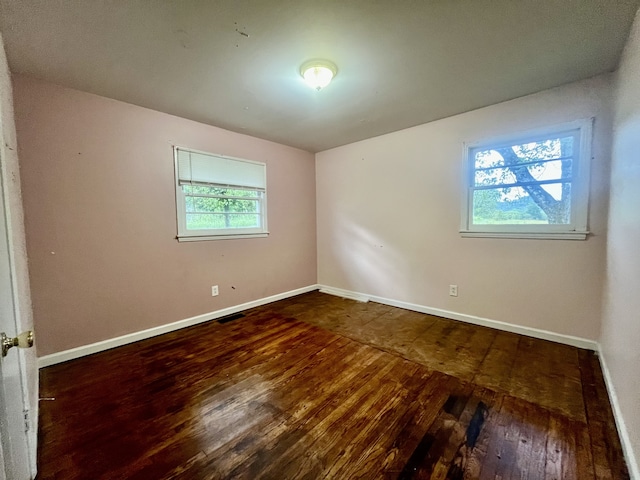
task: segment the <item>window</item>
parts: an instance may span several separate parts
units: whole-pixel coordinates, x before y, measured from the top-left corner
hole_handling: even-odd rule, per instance
[[[185,241],[266,236],[267,232],[266,215],[266,165],[262,163],[216,155],[174,146],[174,154],[176,174],[176,193],[178,240]]]
[[[524,134],[467,145],[464,170],[465,186],[465,195],[463,200],[461,232],[463,236],[479,237],[543,238],[585,239],[587,234],[587,215],[591,130],[591,120],[584,120]]]

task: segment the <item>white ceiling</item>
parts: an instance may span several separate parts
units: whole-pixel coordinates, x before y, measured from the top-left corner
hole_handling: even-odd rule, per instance
[[[615,69],[640,0],[252,0],[0,0],[0,29],[4,37],[11,70],[67,86],[315,152],[489,105]],[[319,93],[308,88],[298,73],[300,65],[311,58],[326,58],[337,64],[339,71],[333,83]]]

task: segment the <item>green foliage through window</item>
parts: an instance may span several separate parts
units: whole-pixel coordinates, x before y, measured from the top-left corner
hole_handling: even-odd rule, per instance
[[[192,185],[186,184],[181,186],[184,194],[186,211],[186,226],[188,230],[226,229],[245,228],[260,228],[261,222],[263,192],[259,190],[210,185]]]

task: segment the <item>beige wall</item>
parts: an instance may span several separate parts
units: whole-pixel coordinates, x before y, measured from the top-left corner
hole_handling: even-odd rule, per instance
[[[608,246],[607,251],[607,283],[601,343],[604,362],[609,370],[619,406],[626,428],[621,433],[628,436],[631,450],[627,457],[635,459],[631,468],[635,470],[635,478],[640,480],[638,461],[640,457],[640,15],[635,22],[618,71],[613,130],[613,144]]]
[[[86,93],[67,89],[18,75],[14,79],[16,116],[35,322],[39,340],[40,356],[157,326],[314,284],[316,280],[315,184],[314,156],[307,152]],[[262,161],[267,163],[269,238],[177,243],[176,234],[174,175],[172,144],[238,157]],[[211,285],[220,285],[220,296],[211,298]]]
[[[453,117],[319,153],[316,157],[318,244],[318,282],[325,285],[411,303],[595,340],[599,336],[605,247],[610,123],[610,77],[603,76],[569,85]],[[589,227],[593,234],[585,241],[463,238],[459,235],[463,143],[560,123],[595,116]],[[448,296],[448,284],[458,284],[458,298]]]

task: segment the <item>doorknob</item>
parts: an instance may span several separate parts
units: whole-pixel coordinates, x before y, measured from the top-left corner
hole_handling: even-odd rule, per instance
[[[9,350],[13,347],[25,348],[29,348],[33,346],[34,342],[34,335],[33,331],[26,331],[14,338],[8,338],[4,332],[0,333],[0,342],[2,346],[2,357],[6,356]]]

